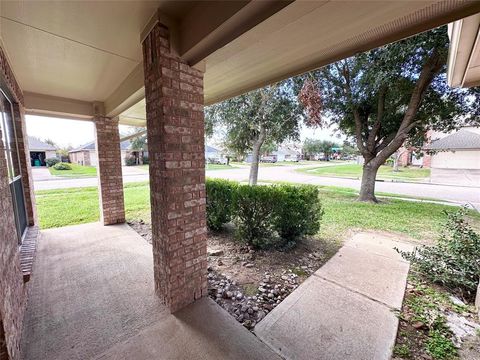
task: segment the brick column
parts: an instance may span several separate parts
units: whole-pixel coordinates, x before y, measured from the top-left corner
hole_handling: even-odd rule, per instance
[[[157,23],[143,42],[148,147],[150,163],[150,181],[155,288],[158,295],[173,312],[207,294],[206,217],[204,138],[203,89],[203,73],[189,66],[178,57],[170,47],[168,28],[161,24]]]
[[[17,140],[21,171],[23,188],[24,188],[25,205],[29,226],[33,226],[37,223],[34,191],[30,157],[29,150],[28,139],[26,129],[25,115],[23,107],[17,103],[13,103],[13,108],[15,124],[16,140]]]
[[[105,225],[124,223],[125,219],[124,203],[121,154],[120,143],[120,138],[118,126],[118,118],[112,119],[99,115],[94,116],[96,140],[96,146],[98,158],[98,168],[100,211],[101,221]]]

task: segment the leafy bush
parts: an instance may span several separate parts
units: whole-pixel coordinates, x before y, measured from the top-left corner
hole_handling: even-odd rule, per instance
[[[147,156],[143,156],[143,164],[149,164],[149,157]]]
[[[49,167],[53,166],[61,161],[59,160],[61,159],[55,158],[48,158],[46,159],[45,160],[46,166]]]
[[[135,157],[132,157],[130,156],[125,158],[125,165],[128,166],[132,166],[136,165],[136,161]]]
[[[316,186],[308,185],[297,186],[291,185],[282,185],[276,187],[277,195],[276,219],[275,227],[280,237],[288,242],[293,242],[306,235],[314,235],[319,231],[321,217],[322,219],[323,211],[319,198],[319,191]]]
[[[238,185],[237,183],[226,180],[216,179],[208,179],[206,182],[206,191],[207,201],[206,205],[207,219],[207,226],[212,230],[218,230],[225,224],[231,221],[233,200],[234,194]]]
[[[471,227],[465,219],[466,209],[462,209],[452,213],[445,212],[447,216],[447,220],[445,224],[441,235],[435,246],[422,246],[415,251],[411,252],[405,252],[397,250],[405,259],[410,261],[415,268],[428,279],[461,294],[467,300],[473,300],[476,292],[480,276],[480,236]]]
[[[278,206],[277,201],[278,192],[276,186],[261,186],[239,185],[234,197],[234,220],[236,227],[237,237],[257,248],[265,248],[274,245],[274,235],[276,219],[276,215],[275,210]]]
[[[66,163],[58,162],[60,163],[57,163],[52,167],[56,170],[71,170],[72,168],[70,164]]]

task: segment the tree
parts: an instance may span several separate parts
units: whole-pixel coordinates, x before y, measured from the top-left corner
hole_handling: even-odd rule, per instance
[[[321,141],[320,142],[320,153],[321,151],[324,155],[325,160],[329,160],[330,155],[332,154],[334,146],[335,147],[337,147],[337,144],[331,141],[325,140]]]
[[[133,149],[138,150],[145,151],[147,147],[147,137],[146,132],[145,134],[134,137],[130,139],[131,147]],[[137,134],[142,132],[145,131],[145,128],[137,127],[135,127],[133,131],[132,130],[131,135]]]
[[[303,145],[303,152],[309,159],[314,156],[321,152],[321,141],[316,139],[306,138]]]
[[[56,148],[58,148],[57,144],[51,139],[47,138],[43,140],[43,142],[52,146]]]
[[[339,146],[334,142],[326,140],[312,139],[307,138],[304,142],[303,149],[305,154],[312,156],[318,155],[319,153],[323,153],[325,158],[329,159],[327,158],[333,153],[332,148]]]
[[[291,86],[291,79],[283,82],[268,86],[236,97],[208,107],[205,110],[207,129],[210,134],[212,133],[212,124],[223,126],[226,130],[225,146],[233,153],[244,154],[252,153],[252,161],[250,170],[249,183],[255,185],[258,179],[258,167],[263,145],[280,144],[287,140],[297,140],[299,136],[299,124],[302,112],[302,108],[298,102]]]
[[[398,42],[363,53],[327,66],[313,73],[313,77],[303,78],[308,86],[304,85],[303,92],[315,88],[321,96],[322,116],[331,120],[346,134],[355,138],[358,149],[364,159],[362,180],[359,200],[377,202],[375,195],[375,179],[379,167],[407,141],[411,144],[421,143],[428,129],[443,130],[451,130],[463,122],[472,122],[477,121],[480,110],[476,89],[452,89],[447,86],[445,73],[448,48],[448,38],[445,26]]]

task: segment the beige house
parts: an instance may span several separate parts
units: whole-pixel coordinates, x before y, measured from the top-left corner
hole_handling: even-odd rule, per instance
[[[37,138],[32,136],[28,136],[28,141],[30,158],[31,166],[45,166],[45,160],[51,158],[57,158],[56,150],[55,146],[44,142]]]
[[[87,166],[91,166],[98,167],[98,156],[95,141],[92,141],[77,148],[73,150],[69,151],[69,159],[71,163]],[[141,164],[143,161],[143,156],[148,156],[148,152],[136,149],[132,149],[132,145],[129,140],[125,140],[120,143],[120,150],[122,162],[122,166],[127,166],[127,159],[131,157],[135,159],[137,164]]]
[[[433,141],[425,149],[433,152],[431,156],[431,182],[436,183],[472,186],[480,186],[480,128],[476,127],[464,127],[454,133]]]

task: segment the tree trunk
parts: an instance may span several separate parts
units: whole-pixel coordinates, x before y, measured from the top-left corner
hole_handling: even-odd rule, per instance
[[[370,162],[363,165],[363,170],[360,193],[358,201],[372,202],[377,203],[378,201],[375,195],[375,182],[379,166],[373,166]]]
[[[260,151],[262,146],[265,139],[265,130],[263,126],[261,126],[259,135],[253,146],[252,153],[252,161],[250,169],[249,180],[249,185],[255,185],[257,184],[258,176],[258,172],[260,156]]]

